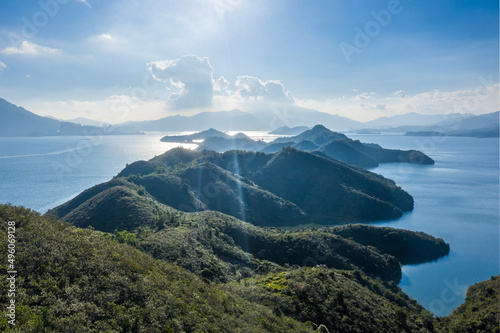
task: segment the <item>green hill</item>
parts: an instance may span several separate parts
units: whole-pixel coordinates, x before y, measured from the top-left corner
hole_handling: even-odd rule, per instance
[[[442,319],[438,326],[443,332],[467,333],[472,332],[491,332],[496,333],[500,332],[500,276],[491,276],[491,279],[474,285],[470,287],[467,292],[465,302],[448,316]]]
[[[16,332],[298,332],[328,331],[357,332],[422,332],[433,331],[434,317],[407,296],[392,282],[385,282],[366,275],[371,267],[387,272],[396,259],[372,247],[367,247],[345,239],[326,230],[303,229],[295,231],[283,231],[259,228],[216,212],[186,213],[165,209],[157,230],[141,227],[134,233],[124,231],[108,234],[88,228],[82,229],[19,207],[0,205],[0,255],[7,256],[7,221],[16,221],[16,270],[21,273],[16,281]],[[10,328],[7,322],[8,283],[1,283],[0,290],[1,319],[0,330],[6,331]],[[300,260],[299,254],[308,261],[314,260],[323,267],[303,268],[292,263]],[[325,268],[336,262],[346,265],[345,269]],[[0,274],[1,281],[6,281],[5,268]],[[272,262],[261,258],[277,260]]]
[[[349,139],[345,135],[340,133],[334,132],[328,129],[322,125],[316,125],[311,129],[303,132],[295,136],[291,137],[278,138],[271,143],[293,142],[298,143],[305,141],[309,141],[313,143],[318,146],[321,146],[330,142],[334,140],[338,140]]]
[[[0,331],[29,332],[275,332],[311,332],[310,328],[294,319],[274,314],[271,309],[257,302],[248,301],[218,285],[206,282],[201,278],[177,266],[158,260],[130,246],[113,241],[109,235],[89,229],[78,229],[66,223],[41,217],[36,213],[20,208],[0,205],[0,254],[7,258],[7,221],[16,221],[16,268],[19,273],[16,283],[16,326],[9,326],[7,314],[8,290],[6,268],[0,272],[0,302],[1,308]]]
[[[392,149],[384,149],[378,145],[362,143],[357,140],[352,140],[343,134],[334,132],[321,125],[315,127],[296,136],[290,137],[279,138],[270,143],[263,151],[268,152],[275,152],[281,149],[281,145],[293,146],[301,150],[310,151],[317,149],[331,157],[342,161],[346,163],[362,167],[376,167],[380,163],[403,162],[418,164],[434,164],[434,161],[429,157],[421,152],[414,150],[405,151]]]
[[[275,154],[266,165],[252,180],[264,188],[296,204],[304,210],[314,222],[329,224],[344,221],[370,221],[399,218],[403,211],[413,210],[413,198],[390,180],[352,168],[345,164],[326,159],[316,155],[291,148],[287,148]]]
[[[79,226],[86,226],[84,217],[90,207],[107,195],[112,195],[109,188],[120,185],[135,189],[136,194],[141,188],[148,199],[187,212],[209,210],[215,210],[261,226],[291,226],[312,222],[326,224],[333,224],[345,221],[372,221],[399,218],[403,212],[413,209],[413,198],[390,180],[373,173],[330,159],[291,148],[287,148],[275,154],[235,151],[219,154],[212,152],[200,153],[178,148],[150,160],[135,162],[128,166],[112,181],[93,187],[67,203],[54,209],[52,213]],[[71,210],[76,209],[86,201],[90,201],[80,208],[84,213],[73,212],[71,216],[67,216]],[[110,193],[101,194],[105,190]]]
[[[405,230],[396,230],[392,228],[370,226],[358,224],[351,224],[342,226],[334,227],[329,229],[335,234],[363,245],[368,246],[373,246],[383,252],[394,256],[403,264],[416,264],[435,260],[436,256],[443,256],[448,254],[450,250],[449,246],[443,239],[432,237],[422,232],[413,232]]]

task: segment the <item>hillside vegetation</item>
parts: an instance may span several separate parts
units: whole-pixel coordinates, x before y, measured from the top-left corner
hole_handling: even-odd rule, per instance
[[[65,222],[18,207],[0,204],[0,255],[7,256],[7,221],[16,221],[16,327],[7,324],[8,285],[5,265],[0,274],[0,303],[1,307],[0,330],[18,332],[451,332],[494,332],[498,327],[498,276],[487,282],[471,287],[465,304],[447,318],[436,318],[401,291],[394,282],[382,281],[359,270],[327,268],[327,248],[342,254],[342,247],[353,243],[333,234],[331,230],[301,230],[290,232],[259,228],[215,212],[191,213],[175,212],[160,230],[154,231],[140,228],[134,233],[123,231],[110,234],[88,228],[80,229]],[[323,243],[322,249],[310,248],[316,267],[302,267],[286,263],[282,265],[257,258],[249,252],[256,239],[270,247],[297,241],[305,245],[322,234],[332,236],[332,241]],[[202,265],[211,260],[203,255],[217,254],[233,264],[245,266],[248,274],[230,275],[234,267],[229,267],[226,279],[212,279],[213,268],[187,270],[179,265],[185,260]],[[370,261],[376,259],[377,248],[368,246],[364,253]],[[182,253],[182,258],[160,258],[162,253],[168,256],[175,249]],[[343,260],[348,264],[352,259],[347,257]],[[145,252],[155,253],[157,259]],[[369,231],[377,227],[367,227]]]
[[[41,217],[36,213],[20,208],[2,205],[0,209],[0,252],[3,258],[7,257],[6,234],[7,221],[16,221],[16,267],[18,272],[16,304],[16,325],[13,331],[18,332],[212,332],[307,332],[312,331],[307,326],[289,317],[278,316],[267,307],[257,302],[250,302],[216,284],[206,282],[200,277],[177,266],[158,260],[130,246],[113,241],[110,236],[90,229],[80,229],[63,222]],[[0,321],[0,331],[7,331],[11,328],[7,322],[6,307],[8,301],[6,268],[1,270],[0,303],[2,307]]]
[[[177,148],[169,151],[148,161],[134,162],[121,171],[115,179],[87,190],[69,202],[54,209],[50,213],[85,228],[87,220],[85,216],[108,197],[115,198],[119,186],[124,199],[120,203],[138,197],[134,203],[140,211],[141,203],[153,201],[155,205],[163,204],[185,212],[215,210],[259,226],[290,226],[310,223],[333,224],[349,221],[373,221],[399,218],[406,211],[413,210],[413,198],[392,181],[374,173],[344,163],[329,157],[288,148],[273,154],[243,151],[232,151],[224,153],[198,152]],[[119,216],[130,213],[117,206]],[[96,216],[94,223],[105,218]],[[139,212],[147,221],[152,219]]]
[[[500,332],[500,275],[490,277],[492,279],[470,286],[466,294],[465,303],[460,306],[440,322],[438,326],[442,331],[449,332],[463,333],[470,332],[491,332],[496,333]]]

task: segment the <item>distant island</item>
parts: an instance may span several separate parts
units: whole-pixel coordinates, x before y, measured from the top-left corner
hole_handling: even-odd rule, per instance
[[[298,126],[291,128],[287,126],[282,126],[270,132],[269,133],[269,134],[278,135],[297,135],[301,133],[310,129],[312,128],[305,126]]]
[[[418,164],[434,164],[433,159],[421,152],[414,150],[405,151],[392,149],[385,149],[375,144],[362,143],[357,140],[353,140],[341,133],[334,132],[321,125],[316,125],[312,129],[306,130],[298,135],[278,138],[271,142],[256,141],[241,133],[231,136],[219,131],[212,129],[189,135],[181,136],[165,136],[160,141],[169,142],[191,143],[195,140],[199,140],[197,151],[209,150],[217,152],[224,152],[232,150],[260,151],[266,153],[275,153],[286,147],[292,147],[304,151],[320,153],[352,165],[363,167],[377,167],[380,163],[403,162]]]
[[[438,131],[410,131],[405,133],[406,136],[436,136],[440,137],[442,136],[465,137],[488,138],[496,138],[500,137],[500,128],[498,124],[490,128],[486,128],[463,131],[440,132]]]
[[[210,128],[208,130],[188,135],[177,135],[165,136],[160,139],[160,141],[165,142],[188,143],[192,143],[196,140],[203,140],[208,138],[213,137],[232,138],[229,135],[223,132]]]

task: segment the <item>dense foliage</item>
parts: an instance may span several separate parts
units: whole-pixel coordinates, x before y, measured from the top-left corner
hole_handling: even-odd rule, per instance
[[[451,314],[440,322],[438,326],[442,331],[447,332],[461,333],[476,332],[480,333],[487,332],[491,332],[496,333],[500,332],[500,276],[496,275],[489,280],[474,285],[469,288],[466,295],[465,303],[459,307]]]
[[[443,239],[430,236],[422,232],[413,232],[405,230],[397,230],[392,228],[367,226],[359,224],[351,224],[335,227],[330,229],[333,233],[367,246],[373,246],[383,252],[394,256],[403,264],[416,264],[434,260],[438,257],[448,254],[450,250],[449,244],[445,243]]]
[[[475,301],[475,306],[465,305],[458,309],[459,319],[451,316],[438,322],[428,312],[402,292],[393,282],[384,282],[375,277],[368,277],[378,268],[388,272],[395,258],[372,245],[365,246],[337,235],[346,227],[287,231],[260,228],[216,212],[185,213],[166,208],[155,230],[141,225],[133,232],[124,230],[106,234],[91,228],[80,229],[50,217],[45,217],[24,208],[0,205],[0,256],[7,257],[7,221],[16,221],[16,288],[16,332],[334,332],[433,332],[436,325],[447,331],[449,327],[472,327],[483,329],[494,327],[496,318],[495,305],[498,301],[498,277],[482,287],[472,287],[468,294],[468,302]],[[379,233],[398,234],[413,247],[431,241],[431,237],[424,234],[365,226],[356,226],[352,239],[380,229]],[[6,312],[8,283],[4,268],[0,274],[0,303],[3,313],[0,323],[0,330],[6,331],[12,328],[7,322]]]
[[[288,317],[278,316],[267,307],[257,302],[250,302],[177,266],[158,260],[130,246],[113,241],[108,235],[89,229],[78,229],[66,223],[41,217],[36,213],[25,209],[1,205],[0,210],[0,255],[5,259],[7,254],[6,237],[7,221],[16,221],[16,264],[17,272],[16,321],[15,332],[280,332],[307,332],[312,330],[307,326]],[[2,314],[0,318],[0,331],[6,331],[11,328],[7,322],[6,312],[8,283],[5,268],[0,271],[0,302]]]
[[[321,268],[311,268],[286,272],[274,273],[248,280],[244,280],[232,285],[234,292],[249,300],[259,302],[273,308],[274,313],[281,314],[295,318],[315,328],[323,325],[331,332],[424,332],[433,331],[433,318],[431,314],[402,292],[396,285],[369,278],[356,271],[352,272],[338,271]]]
[[[89,221],[82,218],[98,204],[105,201],[107,196],[112,196],[114,202],[118,193],[131,200],[135,192],[143,194],[135,204],[141,207],[143,202],[154,200],[156,205],[162,204],[187,212],[215,210],[260,226],[288,226],[311,223],[331,224],[347,221],[369,221],[398,218],[403,212],[413,209],[413,198],[390,180],[360,168],[354,167],[327,157],[290,148],[286,148],[275,154],[268,154],[244,151],[232,151],[224,153],[198,152],[178,148],[147,161],[139,161],[128,166],[112,181],[91,188],[67,203],[54,209],[51,213],[84,228]],[[120,216],[129,213],[120,208]],[[113,211],[105,216],[110,218],[117,212]],[[112,188],[121,186],[120,191]],[[140,213],[148,219],[145,212]]]
[[[340,269],[356,269],[383,279],[398,281],[401,277],[399,262],[421,262],[425,260],[434,260],[448,253],[449,248],[447,244],[428,235],[389,228],[378,228],[366,226],[353,227],[358,231],[343,235],[344,227],[287,231],[276,229],[263,229],[223,214],[211,211],[205,211],[197,213],[185,213],[171,208],[157,201],[146,192],[142,186],[126,182],[123,178],[112,180],[120,186],[109,187],[109,183],[98,185],[106,189],[101,193],[95,188],[89,189],[68,203],[48,214],[64,212],[63,219],[80,227],[92,227],[105,232],[128,231],[140,233],[140,241],[134,244],[157,258],[169,261],[214,281],[225,282],[235,278],[250,276],[255,272],[267,272],[276,265],[292,265],[305,266],[324,265],[328,267]],[[376,242],[367,243],[363,236],[377,234]],[[163,184],[159,179],[150,185],[142,183],[150,192],[153,185]],[[383,241],[389,240],[395,243],[396,249]],[[173,194],[159,190],[157,196]],[[178,191],[174,198],[182,197],[182,191]],[[117,192],[123,196],[115,196]]]

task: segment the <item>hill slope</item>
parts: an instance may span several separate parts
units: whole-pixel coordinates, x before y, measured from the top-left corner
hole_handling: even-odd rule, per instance
[[[449,316],[445,317],[438,326],[442,331],[462,333],[471,332],[500,332],[500,276],[491,276],[491,279],[474,285],[469,288],[466,295],[465,303],[452,312]]]
[[[79,229],[66,223],[45,217],[23,208],[0,205],[0,254],[6,257],[7,221],[16,221],[16,269],[24,274],[16,280],[16,325],[13,332],[29,332],[33,331],[56,332],[76,331],[83,332],[294,332],[332,331],[355,332],[368,330],[372,332],[433,331],[433,316],[402,292],[395,284],[371,278],[360,272],[320,268],[285,267],[255,259],[250,262],[257,265],[254,278],[239,278],[228,284],[209,282],[210,274],[204,269],[198,276],[164,260],[155,259],[133,247],[146,248],[151,245],[155,235],[165,237],[160,231],[151,235],[144,233],[132,234],[124,232],[111,235],[88,229]],[[178,258],[178,264],[184,259],[191,260],[187,246],[192,244],[182,237],[182,230],[198,231],[197,242],[212,244],[213,251],[231,251],[227,246],[217,247],[217,242],[224,243],[221,231],[242,228],[242,224],[236,220],[208,214],[174,214],[162,230],[179,229],[179,234],[170,233],[173,244],[165,242],[155,248],[174,248],[185,256]],[[0,330],[5,331],[13,327],[7,323],[8,284],[0,284],[0,299],[1,311]],[[253,230],[248,233],[273,238],[267,231],[248,225]],[[281,235],[284,242],[292,238],[302,239],[301,232]],[[198,263],[211,265],[203,259],[198,257]],[[0,277],[5,282],[7,277],[4,269]],[[199,255],[200,248],[194,248],[194,256]],[[321,251],[316,254],[325,257]]]
[[[0,232],[2,243],[0,252],[5,258],[7,254],[6,238],[7,221],[16,221],[16,269],[22,273],[16,281],[16,321],[15,332],[139,332],[143,331],[160,332],[280,332],[284,330],[292,332],[311,332],[307,326],[289,317],[278,317],[268,308],[258,303],[248,301],[226,290],[221,286],[206,282],[201,278],[178,267],[152,257],[134,248],[114,241],[107,235],[88,229],[78,229],[66,223],[42,218],[37,214],[24,209],[1,205],[0,210]],[[0,288],[1,295],[2,315],[0,319],[0,331],[6,331],[12,327],[7,322],[7,285],[3,283]],[[6,282],[6,270],[1,270],[0,278]]]
[[[303,142],[312,143],[318,146],[318,150],[334,158],[350,164],[362,167],[376,167],[380,163],[405,162],[417,164],[434,164],[433,160],[423,153],[415,150],[406,151],[390,149],[385,149],[377,145],[361,143],[360,141],[351,139],[343,134],[334,132],[321,125],[316,125],[315,127],[296,136],[290,137],[279,138],[273,141],[267,148],[266,152],[272,152],[271,147],[275,147],[275,149],[280,149],[279,143],[285,143],[294,142],[297,146]],[[316,150],[314,149],[304,149],[307,150]]]
[[[402,213],[413,209],[413,198],[390,180],[373,173],[330,159],[291,148],[272,154],[233,151],[221,154],[210,152],[199,153],[177,148],[149,161],[134,162],[117,175],[128,179],[116,179],[106,184],[99,185],[84,192],[69,202],[53,210],[53,214],[66,219],[71,217],[71,222],[84,227],[85,223],[81,217],[86,213],[73,213],[67,216],[70,211],[87,201],[94,202],[92,198],[111,187],[125,184],[138,190],[141,185],[147,194],[155,201],[183,211],[216,210],[258,225],[272,226],[296,225],[311,222],[330,224],[345,221],[369,221],[399,218]]]
[[[0,136],[33,136],[56,135],[60,127],[60,122],[56,120],[39,116],[20,107],[18,107],[0,98],[0,119],[2,119],[0,126]]]

